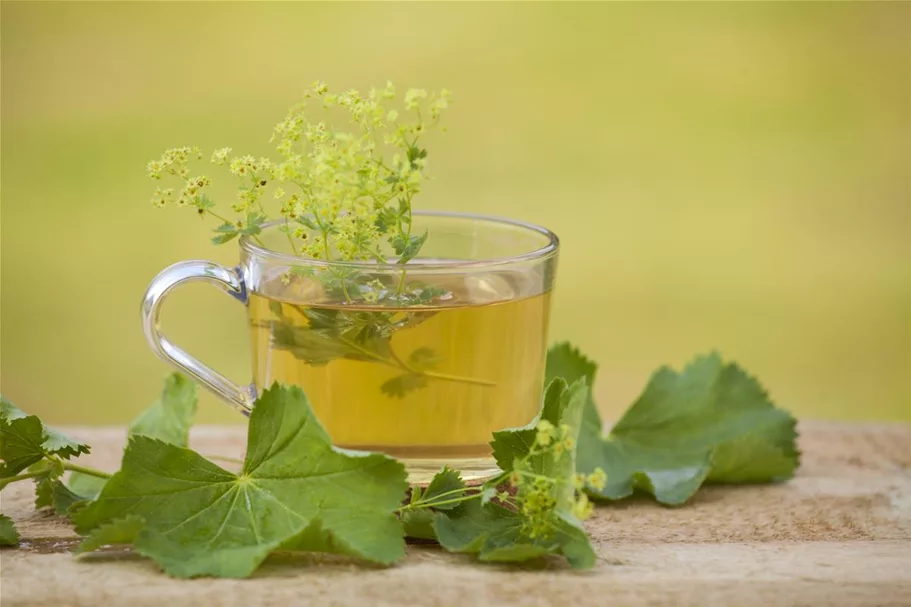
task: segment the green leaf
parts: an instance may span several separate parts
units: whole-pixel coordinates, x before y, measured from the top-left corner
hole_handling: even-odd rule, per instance
[[[422,347],[415,350],[409,355],[408,362],[410,367],[418,371],[426,371],[434,369],[442,362],[442,357],[436,351],[431,348],[426,347]]]
[[[193,198],[192,204],[197,208],[204,211],[212,208],[215,206],[215,202],[210,199],[206,194],[200,194]]]
[[[592,425],[601,426],[601,420],[593,396],[593,390],[598,365],[586,357],[577,349],[567,342],[552,345],[547,354],[545,377],[548,384],[555,378],[563,378],[569,385],[582,378],[586,379],[589,390],[583,412],[583,428]]]
[[[220,234],[215,236],[210,239],[213,244],[219,245],[227,243],[231,241],[239,235],[238,231],[228,234]]]
[[[64,473],[62,463],[57,460],[43,459],[28,467],[28,473],[39,475],[34,477],[36,498],[34,504],[36,509],[53,506],[54,502],[54,485]]]
[[[595,497],[620,500],[638,490],[650,492],[660,503],[676,506],[687,501],[703,483],[756,483],[783,480],[791,477],[800,462],[796,444],[796,420],[788,413],[775,407],[760,384],[734,363],[725,364],[717,354],[698,357],[679,374],[664,367],[654,374],[644,392],[605,438],[593,403],[587,406],[578,451],[577,471],[587,475],[599,466],[607,472],[607,485],[601,490],[589,486],[587,490]],[[548,358],[548,375],[594,376],[594,365],[570,347],[562,345],[552,350]]]
[[[567,382],[561,378],[557,378],[549,382],[545,391],[542,411],[528,424],[521,427],[494,432],[491,443],[492,451],[500,469],[504,472],[512,471],[514,461],[527,455],[533,446],[536,433],[536,427],[541,419],[551,422],[555,427],[559,426],[563,408],[566,404],[567,388]]]
[[[238,236],[240,232],[238,228],[235,224],[226,221],[214,229],[216,235],[211,240],[213,244],[223,244],[229,242]]]
[[[69,510],[75,503],[85,501],[86,497],[77,494],[71,490],[60,480],[50,480],[51,501],[55,514],[59,516],[66,516]]]
[[[143,517],[128,515],[95,528],[80,544],[75,551],[77,555],[93,551],[108,545],[125,545],[132,544],[138,537],[144,525]]]
[[[184,447],[188,445],[189,433],[197,407],[196,385],[184,375],[174,372],[167,377],[160,398],[131,423],[129,431],[131,435],[143,435],[176,445]]]
[[[246,226],[240,230],[240,233],[249,236],[258,235],[262,230],[262,225],[268,221],[268,217],[264,214],[255,210],[254,212],[249,212],[246,219]]]
[[[20,536],[13,521],[8,516],[0,514],[0,546],[8,547],[13,546],[18,546]]]
[[[412,488],[411,505],[417,508],[404,510],[401,516],[407,538],[408,537],[432,540],[436,538],[433,527],[436,514],[434,510],[453,510],[459,503],[444,503],[465,496],[466,486],[458,471],[444,466],[434,477],[424,490],[417,486]]]
[[[27,415],[0,395],[0,459],[4,460],[0,468],[0,478],[13,476],[44,458],[53,455],[66,459],[90,452],[88,445],[72,440],[45,426],[37,416]]]
[[[550,554],[563,554],[573,567],[581,569],[593,567],[596,556],[584,531],[578,523],[570,517],[558,519],[554,533],[544,538],[531,539],[522,533],[523,519],[518,513],[493,503],[482,505],[477,499],[461,503],[454,511],[437,513],[434,523],[434,530],[440,544],[450,552],[476,553],[481,561],[504,562],[520,562]]]
[[[406,510],[402,512],[401,516],[405,537],[432,540],[437,540],[434,530],[434,523],[436,514],[433,510],[425,509],[418,509],[416,510]]]
[[[399,257],[396,263],[400,264],[404,264],[411,260],[417,255],[427,239],[428,235],[426,230],[421,236],[410,236],[406,239],[401,235],[397,235],[391,240],[391,244],[395,252]]]
[[[103,488],[107,481],[107,479],[78,472],[72,472],[69,477],[67,484],[69,490],[84,499],[90,500],[96,498]]]
[[[416,146],[412,145],[407,149],[406,153],[409,163],[412,169],[419,169],[418,165],[415,161],[419,159],[423,159],[426,158],[428,153],[426,149],[419,148]]]
[[[412,391],[426,387],[428,383],[427,376],[420,374],[406,373],[395,377],[381,384],[380,389],[383,394],[393,398],[402,398]]]
[[[449,510],[454,508],[458,504],[447,504],[439,502],[451,500],[459,497],[464,494],[466,486],[462,479],[459,471],[444,466],[434,477],[428,485],[421,496],[419,502],[430,507],[440,510]]]
[[[512,471],[515,461],[527,459],[527,470],[543,477],[562,479],[555,496],[555,518],[551,532],[533,539],[525,531],[526,522],[521,513],[490,501],[492,487],[487,487],[487,499],[466,501],[450,512],[438,512],[433,526],[441,544],[449,551],[477,553],[481,561],[522,561],[550,554],[563,554],[575,568],[592,567],[595,561],[595,553],[580,523],[572,514],[575,492],[571,480],[575,472],[575,452],[572,448],[558,456],[552,451],[532,453],[539,420],[546,420],[556,428],[568,427],[567,439],[577,440],[588,389],[584,377],[569,387],[561,377],[550,382],[545,394],[542,411],[531,423],[523,427],[496,432],[491,445],[498,464],[504,472]],[[521,485],[515,499],[521,504],[524,489]]]
[[[258,398],[250,418],[246,460],[240,476],[224,470],[192,451],[139,435],[131,438],[125,452],[121,470],[110,479],[97,499],[73,516],[78,531],[86,534],[103,524],[133,514],[146,520],[134,543],[136,551],[156,560],[169,574],[182,578],[206,575],[225,577],[248,577],[272,551],[290,542],[299,550],[328,549],[384,564],[398,560],[404,553],[402,524],[394,515],[407,487],[403,465],[383,455],[347,451],[334,448],[300,388],[275,385]]]

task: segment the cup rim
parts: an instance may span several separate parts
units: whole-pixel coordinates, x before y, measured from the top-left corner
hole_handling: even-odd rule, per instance
[[[503,217],[483,214],[442,211],[425,211],[413,211],[414,216],[449,218],[453,219],[474,220],[511,226],[538,233],[548,239],[544,246],[518,255],[475,260],[435,260],[421,261],[411,265],[432,269],[465,269],[510,264],[548,258],[556,253],[559,247],[559,239],[556,234],[544,227],[527,222]],[[402,264],[365,261],[329,261],[313,258],[297,256],[272,250],[259,245],[248,236],[242,236],[239,240],[239,245],[242,250],[254,256],[291,265],[304,265],[320,267],[336,267],[340,266],[372,271],[393,270],[401,270]],[[284,220],[279,219],[263,224],[266,229],[282,224]]]

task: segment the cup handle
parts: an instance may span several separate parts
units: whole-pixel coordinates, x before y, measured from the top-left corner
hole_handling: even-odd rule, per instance
[[[160,272],[151,282],[144,296],[141,309],[143,329],[150,347],[159,357],[190,376],[245,415],[250,414],[255,396],[255,389],[252,385],[245,388],[231,381],[172,343],[160,330],[159,319],[161,305],[171,291],[180,284],[199,281],[213,284],[246,305],[247,292],[244,280],[238,269],[229,269],[215,263],[201,260],[191,260],[177,263]]]

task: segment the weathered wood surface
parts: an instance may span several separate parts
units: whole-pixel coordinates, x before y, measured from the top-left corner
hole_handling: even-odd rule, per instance
[[[271,605],[559,605],[568,607],[634,605],[911,605],[911,425],[802,423],[800,445],[805,457],[798,478],[781,486],[705,487],[689,505],[676,509],[662,508],[642,498],[598,508],[588,525],[601,559],[594,570],[579,574],[566,569],[557,559],[534,569],[478,565],[469,557],[451,555],[431,546],[409,546],[404,562],[387,569],[361,566],[339,558],[315,556],[274,558],[251,580],[174,580],[160,573],[153,563],[129,554],[94,555],[77,559],[68,554],[76,537],[65,521],[33,510],[30,484],[20,482],[2,492],[2,511],[16,519],[23,536],[22,548],[0,552],[0,604],[4,607],[23,605],[87,606],[204,605],[236,606]],[[66,433],[88,441],[95,448],[87,461],[93,466],[115,470],[124,441],[122,429],[69,428]],[[202,427],[194,430],[193,446],[201,452],[237,456],[242,452],[244,440],[242,428]]]

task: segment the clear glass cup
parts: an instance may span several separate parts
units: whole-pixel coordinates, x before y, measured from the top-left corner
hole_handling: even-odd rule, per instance
[[[539,411],[544,373],[550,304],[559,247],[557,236],[544,228],[516,221],[475,215],[426,212],[413,214],[413,233],[429,235],[418,257],[406,263],[331,262],[292,255],[279,221],[266,227],[256,240],[240,238],[240,264],[233,270],[208,261],[182,261],[164,270],[151,283],[142,302],[143,329],[154,352],[247,415],[259,393],[276,382],[301,386],[336,446],[383,452],[402,460],[413,483],[427,482],[444,464],[461,470],[467,479],[483,479],[499,473],[488,444],[494,431],[527,424]],[[249,386],[239,386],[177,347],[163,335],[158,325],[160,305],[175,286],[192,280],[213,283],[247,306],[254,379]]]

